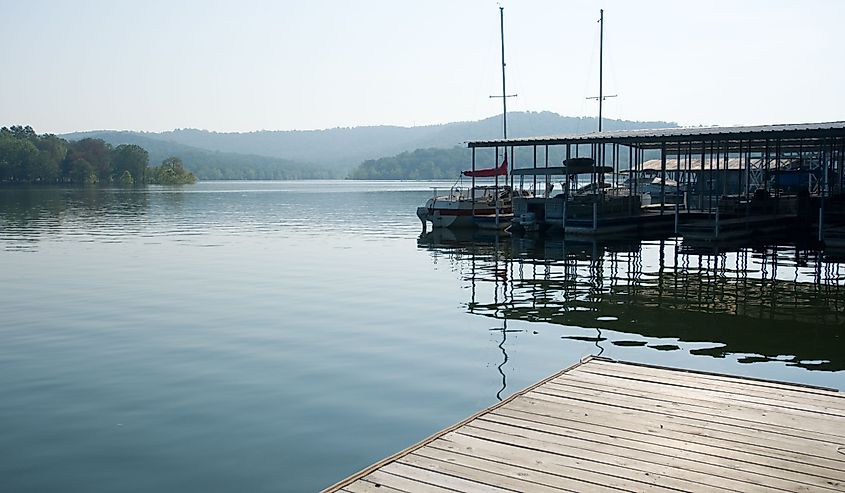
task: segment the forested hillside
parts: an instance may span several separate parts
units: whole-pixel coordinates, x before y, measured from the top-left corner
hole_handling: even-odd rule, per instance
[[[104,140],[112,145],[129,144],[139,145],[147,149],[153,162],[157,162],[173,155],[180,156],[185,166],[193,171],[199,180],[281,180],[337,178],[342,176],[339,172],[333,171],[321,166],[272,157],[212,151],[163,140],[154,136],[159,134],[109,131],[92,131],[64,135],[70,139],[77,139],[94,137]]]
[[[470,153],[468,148],[457,146],[450,149],[427,148],[401,153],[395,156],[365,161],[350,173],[350,178],[355,179],[375,180],[418,179],[453,179],[459,176],[460,171],[468,168],[470,161]]]

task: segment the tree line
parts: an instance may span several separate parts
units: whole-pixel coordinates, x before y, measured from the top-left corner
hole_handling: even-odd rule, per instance
[[[124,144],[114,147],[100,139],[86,138],[76,141],[69,141],[52,134],[38,134],[29,126],[0,127],[0,183],[25,184],[113,184],[126,186],[145,184],[177,184],[192,183],[197,180],[192,173],[185,169],[178,157],[165,158],[159,166],[149,166],[149,153],[138,145]]]
[[[84,138],[99,138],[115,146],[123,144],[137,144],[149,152],[151,162],[159,162],[170,156],[179,156],[186,167],[200,180],[289,180],[312,179],[333,179],[345,177],[346,173],[315,164],[294,161],[283,158],[222,152],[199,148],[160,139],[157,134],[121,131],[97,131],[93,132],[80,132],[63,136],[70,140],[80,140]]]
[[[350,173],[350,178],[364,180],[435,179],[454,179],[459,176],[462,170],[468,170],[471,162],[471,151],[464,147],[457,146],[450,149],[434,148],[417,149],[413,151],[403,152],[395,156],[381,158],[364,161]]]

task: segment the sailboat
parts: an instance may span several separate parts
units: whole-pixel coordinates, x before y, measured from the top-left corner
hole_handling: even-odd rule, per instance
[[[507,176],[509,167],[506,151],[503,159],[497,167],[464,171],[461,175],[472,178],[472,185],[468,188],[453,186],[447,194],[438,196],[436,192],[432,198],[428,199],[425,205],[417,208],[417,215],[422,222],[424,232],[427,228],[427,223],[431,222],[433,228],[459,228],[504,229],[508,227],[513,217],[512,202],[514,197],[530,196],[529,192],[521,190],[514,191],[511,186],[499,186],[499,176]],[[502,54],[502,95],[493,97],[501,97],[503,102],[503,137],[507,139],[507,98],[516,95],[507,95],[506,90],[504,47],[504,32],[503,7],[499,7]],[[495,185],[476,186],[475,178],[495,178]]]
[[[425,205],[417,209],[417,214],[426,230],[426,222],[430,222],[434,228],[472,228],[487,223],[492,216],[494,221],[497,215],[503,228],[512,216],[512,191],[510,186],[484,185],[467,187],[453,186],[447,194],[434,196],[426,201]],[[473,182],[476,177],[496,177],[507,174],[508,164],[506,155],[499,167],[466,171],[461,174],[473,178]]]

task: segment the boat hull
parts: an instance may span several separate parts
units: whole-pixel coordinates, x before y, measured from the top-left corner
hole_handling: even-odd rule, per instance
[[[448,203],[440,202],[435,206],[425,206],[417,208],[417,216],[425,224],[430,223],[433,228],[471,228],[478,227],[487,229],[496,227],[496,212],[495,208],[486,207],[473,209],[471,203]],[[508,226],[512,217],[511,208],[503,208],[499,211],[499,230]]]

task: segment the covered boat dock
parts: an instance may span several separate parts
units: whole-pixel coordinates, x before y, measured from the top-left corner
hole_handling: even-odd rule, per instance
[[[731,127],[704,127],[602,132],[570,135],[471,141],[473,170],[476,166],[476,150],[490,148],[508,154],[510,186],[517,187],[528,178],[536,196],[514,204],[515,223],[522,214],[543,215],[535,219],[546,226],[559,226],[566,233],[595,235],[619,232],[615,225],[624,225],[635,230],[664,228],[692,239],[709,241],[773,231],[798,223],[813,226],[813,235],[824,241],[826,231],[845,223],[845,122]],[[582,171],[578,180],[571,180],[564,163],[575,158],[593,159],[592,169]],[[548,187],[553,176],[565,176],[563,193],[552,195]],[[573,202],[579,186],[578,203]]]

